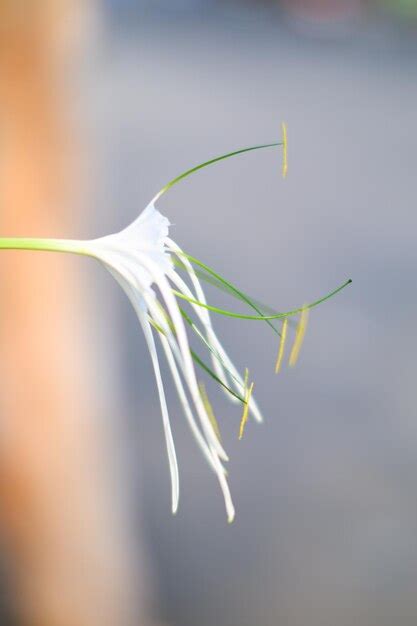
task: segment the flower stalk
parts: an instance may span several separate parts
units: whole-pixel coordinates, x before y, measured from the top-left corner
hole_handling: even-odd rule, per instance
[[[80,240],[59,239],[49,238],[33,238],[5,237],[0,239],[0,249],[38,251],[60,252],[65,253],[72,253],[82,255],[91,256],[91,252],[88,248],[88,242]]]

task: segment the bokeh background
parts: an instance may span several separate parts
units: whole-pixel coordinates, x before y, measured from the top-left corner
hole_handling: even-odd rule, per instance
[[[111,277],[90,263],[77,265],[95,308],[93,348],[97,393],[113,397],[103,411],[113,426],[112,453],[118,457],[117,491],[125,493],[141,576],[141,590],[148,598],[146,612],[158,623],[186,626],[305,626],[412,626],[417,622],[417,538],[416,281],[415,149],[417,137],[417,3],[410,1],[308,0],[273,2],[210,0],[102,0],[82,9],[83,39],[70,68],[75,126],[83,147],[84,206],[77,228],[78,237],[93,237],[120,229],[135,217],[159,188],[176,174],[205,159],[239,147],[279,139],[281,120],[288,122],[289,174],[281,180],[281,152],[270,150],[239,157],[200,172],[165,195],[158,208],[173,222],[171,234],[178,244],[219,271],[255,297],[282,311],[317,298],[350,277],[354,283],[336,298],[313,311],[298,368],[273,374],[277,345],[266,324],[217,318],[216,328],[235,361],[250,368],[266,419],[263,427],[250,423],[242,441],[237,440],[240,412],[207,382],[230,457],[230,482],[238,514],[234,525],[228,526],[219,489],[188,432],[172,386],[166,382],[181,474],[181,507],[175,519],[170,514],[170,485],[159,406],[146,346],[131,309]],[[237,306],[208,287],[213,303]]]

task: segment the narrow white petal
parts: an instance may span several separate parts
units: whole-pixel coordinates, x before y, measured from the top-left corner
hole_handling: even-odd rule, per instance
[[[218,477],[219,482],[224,498],[228,521],[230,523],[234,520],[235,514],[235,510],[231,496],[230,490],[227,481],[225,471],[215,450],[208,447],[201,434],[194,419],[190,406],[186,397],[185,391],[180,378],[167,337],[163,335],[160,335],[161,342],[166,352],[167,360],[170,367],[180,400],[183,406],[188,422],[195,437],[206,458]]]
[[[121,265],[120,260],[112,257],[111,261],[111,265],[107,265],[107,268],[121,286],[127,295],[136,313],[144,332],[154,370],[160,402],[170,470],[171,480],[172,504],[172,513],[177,513],[179,498],[179,474],[174,442],[171,429],[167,405],[154,338],[148,321],[146,317],[146,309],[143,298],[137,294],[132,284],[132,277],[129,270]]]
[[[177,373],[179,367],[191,393],[190,387],[188,383],[187,373],[182,356],[175,337],[164,316],[156,304],[154,296],[146,295],[146,304],[154,320],[162,329],[165,337],[168,342],[171,353],[175,358]],[[220,449],[224,454],[219,453],[219,443],[216,433],[213,437],[213,430],[207,431],[206,424],[207,416],[204,422],[200,417],[200,422],[207,440],[205,442],[211,454],[225,461],[229,460],[221,447]],[[227,472],[221,464],[222,473]],[[206,417],[207,415],[206,410],[203,404]],[[181,385],[182,383],[180,378]]]
[[[178,466],[173,438],[170,424],[169,415],[159,365],[158,358],[153,335],[148,320],[139,318],[141,322],[142,326],[151,356],[155,374],[160,401],[167,448],[171,476],[172,488],[172,512],[175,514],[178,508],[179,494],[179,479]]]
[[[227,515],[229,524],[233,522],[235,515],[235,510],[231,496],[230,490],[225,476],[218,473],[220,484],[224,498]]]
[[[166,353],[167,359],[172,372],[173,378],[177,388],[178,393],[186,415],[192,430],[204,454],[217,475],[224,498],[227,515],[230,524],[233,520],[235,515],[235,511],[225,473],[225,471],[215,451],[210,451],[200,433],[194,419],[174,360],[173,355],[166,337],[160,334],[161,341]]]
[[[215,451],[219,455],[222,460],[227,461],[228,458],[215,433],[212,425],[207,415],[195,378],[195,373],[193,368],[194,379],[190,376],[190,372],[185,363],[183,358],[183,354],[178,346],[174,336],[165,319],[155,302],[152,296],[147,295],[146,300],[148,308],[156,322],[163,328],[173,353],[186,381],[204,432],[207,438],[210,449]]]
[[[194,367],[192,361],[189,345],[182,317],[179,310],[177,302],[173,295],[167,279],[153,263],[142,255],[138,253],[137,257],[153,275],[154,280],[158,287],[166,304],[170,316],[176,332],[178,343],[181,353],[187,382],[202,425],[208,437],[220,456],[224,460],[229,460],[215,433],[207,414],[199,392]]]
[[[180,247],[171,239],[167,237],[167,242],[168,248],[174,252],[185,267],[195,289],[196,299],[207,305],[207,301],[203,289],[192,265]],[[226,365],[226,360],[231,363],[230,359],[214,331],[211,321],[210,315],[208,310],[195,304],[190,304],[198,316],[205,324],[208,339],[211,345],[216,346],[216,351]],[[235,376],[236,368],[233,366],[228,373],[220,362],[212,354],[212,363],[216,373],[222,382],[226,384],[231,383],[240,394],[245,394],[242,376]],[[177,284],[180,290],[188,297],[194,297],[186,284],[173,269],[169,273],[170,279]],[[255,418],[259,421],[263,421],[255,401],[252,402],[255,409]],[[223,392],[227,395],[230,401],[236,403],[240,401],[223,388]],[[240,384],[236,385],[236,378],[240,379]],[[230,375],[231,372],[235,378],[235,381]],[[175,279],[172,277],[175,273]]]
[[[168,237],[166,241],[168,247],[177,257],[184,266],[189,276],[195,290],[195,294],[191,294],[191,297],[195,297],[205,305],[207,302],[204,291],[192,265],[180,247]],[[211,343],[211,338],[214,332],[209,311],[203,307],[196,305],[191,305],[199,318],[204,324],[208,341]],[[217,375],[224,384],[227,384],[227,377],[223,365],[212,355],[211,359],[215,371]],[[229,398],[233,403],[239,401],[228,393]],[[172,278],[173,273],[180,278],[173,268],[168,275]],[[227,393],[225,389],[222,390]]]
[[[213,459],[212,454],[204,438],[201,433],[195,420],[183,386],[173,354],[167,338],[161,334],[159,336],[166,355],[167,361],[170,368],[180,401],[192,432],[200,448],[213,470],[217,472],[217,468]]]
[[[211,338],[214,332],[211,325],[210,316],[206,315],[208,311],[202,307],[192,303],[190,305],[204,326],[206,333],[206,337],[211,345]],[[193,294],[181,277],[172,269],[168,274],[169,278],[182,293],[188,297],[194,298],[196,294]],[[215,355],[211,354],[211,361],[216,374],[224,384],[228,385],[228,378],[221,362],[217,359]],[[238,402],[238,400],[232,396],[223,388],[223,391],[229,396],[232,401]],[[201,299],[197,297],[201,302],[206,303],[205,298]]]
[[[229,385],[233,385],[237,392],[241,394],[245,392],[243,379],[230,359],[214,331],[209,320],[206,330],[208,334],[208,339],[228,369],[225,370],[213,354],[212,360],[213,365],[216,369],[216,373],[224,383],[226,375]],[[185,296],[189,297],[193,297],[192,293],[184,281],[178,275],[173,269],[169,273],[169,277],[176,285]],[[249,409],[256,421],[261,422],[263,421],[262,415],[255,400],[252,397],[249,404]],[[197,315],[202,319],[199,309],[204,311],[203,307],[191,304]],[[232,402],[238,402],[238,400],[225,390],[226,394]],[[227,376],[227,370],[229,370],[232,376]],[[205,299],[200,300],[205,303]]]
[[[197,277],[192,265],[180,247],[171,239],[167,238],[166,242],[167,242],[168,249],[172,250],[180,261],[185,267],[194,287],[197,298],[196,299],[206,304],[207,304],[206,298],[200,282]],[[200,307],[203,318],[205,318],[208,324],[211,326],[210,314],[208,310]]]

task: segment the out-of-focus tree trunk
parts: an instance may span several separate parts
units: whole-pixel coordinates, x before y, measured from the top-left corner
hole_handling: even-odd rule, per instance
[[[106,436],[100,423],[89,376],[91,360],[82,337],[82,328],[88,321],[88,308],[84,301],[80,267],[86,260],[42,253],[4,251],[0,257],[0,407],[0,499],[2,532],[13,569],[13,586],[19,621],[28,626],[121,626],[138,622],[133,561],[123,530],[122,517],[112,496],[106,460]],[[65,62],[71,43],[69,32],[81,15],[70,12],[74,3],[67,0],[0,0],[0,119],[1,131],[0,188],[0,231],[2,235],[47,236],[70,236],[74,234],[77,181],[73,155],[74,144],[65,110]],[[82,11],[86,3],[80,2],[77,10]]]

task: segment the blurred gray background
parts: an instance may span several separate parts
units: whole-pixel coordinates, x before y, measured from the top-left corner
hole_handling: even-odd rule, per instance
[[[250,368],[267,422],[260,428],[251,422],[242,441],[237,440],[240,412],[208,383],[230,458],[230,482],[237,510],[236,522],[228,527],[218,487],[188,432],[172,386],[166,383],[181,472],[181,502],[177,518],[171,517],[169,477],[158,400],[145,342],[127,302],[111,278],[93,269],[103,313],[101,334],[114,351],[109,376],[119,389],[121,421],[119,446],[127,463],[126,472],[136,486],[135,506],[153,586],[155,611],[161,622],[178,626],[286,626],[415,625],[417,617],[417,554],[416,267],[415,154],[417,139],[417,41],[414,3],[307,2],[269,3],[198,0],[107,1],[96,6],[95,37],[85,55],[80,104],[90,148],[92,202],[84,234],[92,237],[119,229],[133,219],[163,184],[186,168],[222,152],[279,138],[281,120],[288,122],[289,175],[282,181],[280,150],[248,154],[205,170],[172,190],[158,206],[174,225],[170,234],[186,250],[211,265],[255,297],[282,311],[316,298],[351,277],[351,287],[313,312],[298,368],[274,376],[277,342],[265,324],[215,318],[219,334],[236,363]],[[212,302],[236,308],[236,303],[208,288]]]

